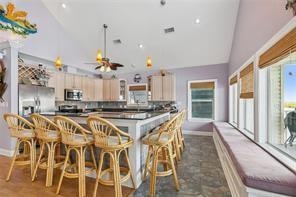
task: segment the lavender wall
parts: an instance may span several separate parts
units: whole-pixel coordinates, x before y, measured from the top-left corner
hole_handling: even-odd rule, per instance
[[[292,18],[292,10],[286,11],[285,6],[286,1],[282,0],[240,0],[240,4],[233,42],[232,50],[229,62],[229,74],[232,74],[234,72],[258,50],[276,33]]]
[[[191,80],[217,79],[218,86],[217,97],[217,108],[218,106],[217,120],[222,121],[226,121],[228,118],[228,64],[223,64],[219,65],[200,66],[187,68],[167,70],[176,75],[176,94],[178,106],[179,104],[181,108],[187,108],[187,82]],[[211,123],[207,122],[192,122],[186,121],[183,129],[194,131],[212,131]],[[130,73],[128,74],[123,74],[116,76],[119,78],[127,79],[128,84],[134,83],[133,78],[135,73]],[[141,73],[142,79],[141,83],[147,82],[146,77],[150,75],[154,74],[158,71],[149,71]]]

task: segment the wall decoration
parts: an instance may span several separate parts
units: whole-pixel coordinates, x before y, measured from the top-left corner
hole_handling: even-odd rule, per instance
[[[134,78],[134,82],[137,83],[139,83],[142,79],[140,74],[135,74]]]
[[[4,62],[1,58],[0,61],[0,101],[2,104],[5,100],[4,101],[3,96],[6,90],[8,85],[5,82],[6,69],[4,63]]]
[[[7,3],[6,10],[0,3],[0,29],[6,31],[10,31],[16,34],[20,35],[24,37],[30,34],[33,34],[37,32],[37,28],[36,24],[32,24],[26,19],[27,15],[27,12],[23,11],[15,11],[15,5],[11,3]]]
[[[285,5],[286,10],[292,9],[293,11],[293,15],[296,16],[296,0],[287,0],[286,7]]]

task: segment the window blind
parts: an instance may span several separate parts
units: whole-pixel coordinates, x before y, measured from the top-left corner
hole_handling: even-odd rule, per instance
[[[251,98],[253,98],[254,92],[254,66],[252,62],[251,64],[250,64],[240,72],[241,86],[240,98],[246,99]]]
[[[292,53],[296,51],[296,28],[295,28],[280,40],[264,53],[260,56],[259,63],[259,65],[258,65],[261,69],[269,66],[283,59],[289,55],[291,53]]]
[[[235,76],[231,78],[230,83],[230,85],[232,85],[236,84],[238,80],[237,79],[237,75],[235,75]]]
[[[139,85],[135,86],[129,86],[129,91],[145,91],[146,89],[146,85]]]
[[[209,89],[214,89],[215,87],[215,83],[213,82],[193,82],[191,83],[190,84],[190,88],[193,89],[202,89],[200,88]]]

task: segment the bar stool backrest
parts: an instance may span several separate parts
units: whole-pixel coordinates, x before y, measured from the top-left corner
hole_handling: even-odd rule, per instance
[[[179,119],[180,113],[177,114],[170,119],[170,120],[165,123],[160,127],[158,136],[157,141],[160,141],[162,135],[169,134],[171,139],[172,139],[177,131],[178,117]]]
[[[54,122],[43,116],[38,114],[33,114],[30,116],[33,122],[35,127],[35,131],[37,138],[47,140],[51,138],[52,138],[51,135],[53,133],[57,133],[59,136],[59,129],[57,125]]]
[[[5,121],[7,122],[9,130],[10,130],[10,134],[12,137],[23,138],[21,137],[26,137],[24,134],[25,131],[30,130],[30,132],[33,132],[34,126],[34,125],[29,122],[29,121],[22,117],[18,115],[10,113],[5,113],[3,116]]]
[[[60,132],[61,132],[62,142],[67,145],[76,145],[78,146],[89,143],[91,141],[90,140],[87,135],[88,134],[92,134],[87,130],[85,129],[77,123],[69,118],[62,116],[56,116],[54,119],[55,123],[56,122]]]
[[[131,136],[126,133],[117,128],[117,127],[107,120],[99,117],[97,116],[91,116],[87,118],[87,123],[92,132],[94,137],[95,145],[98,147],[105,148],[113,146],[113,148],[117,146],[118,148],[127,143],[128,142],[132,141]],[[124,137],[127,140],[123,140]],[[112,140],[112,145],[111,143]]]

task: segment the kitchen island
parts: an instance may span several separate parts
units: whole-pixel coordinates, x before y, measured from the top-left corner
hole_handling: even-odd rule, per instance
[[[134,144],[130,147],[128,151],[131,164],[132,168],[132,172],[134,176],[136,188],[140,186],[142,182],[142,172],[144,168],[145,161],[148,148],[142,144],[142,138],[155,128],[166,121],[170,119],[170,112],[102,112],[80,113],[63,113],[56,112],[52,113],[42,113],[40,114],[46,116],[50,119],[57,115],[67,116],[82,125],[86,125],[86,117],[93,115],[98,116],[106,119],[118,127],[122,130],[128,133],[134,139]],[[131,181],[129,181],[123,184],[126,186],[132,187]],[[95,177],[95,175],[92,176]]]

